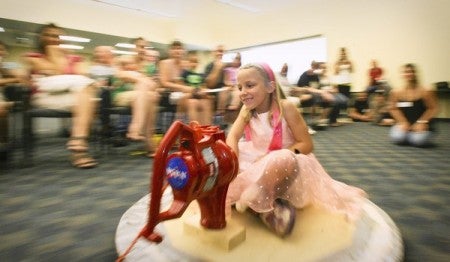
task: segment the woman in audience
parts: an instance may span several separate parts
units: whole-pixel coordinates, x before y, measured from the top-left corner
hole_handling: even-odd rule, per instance
[[[402,144],[407,143],[416,146],[423,146],[428,145],[432,136],[433,126],[433,118],[437,115],[438,109],[437,100],[434,91],[425,89],[420,83],[417,74],[416,66],[412,64],[407,64],[403,66],[403,77],[405,80],[405,85],[402,89],[390,91],[390,113],[397,123],[391,128],[390,137],[394,143]]]
[[[25,59],[29,67],[29,71],[32,83],[32,91],[31,102],[34,107],[54,109],[64,109],[71,110],[73,114],[71,136],[67,144],[67,149],[72,152],[71,159],[73,166],[80,168],[90,168],[94,167],[98,164],[88,153],[88,144],[87,140],[94,115],[95,110],[97,89],[94,80],[85,76],[80,57],[71,54],[66,50],[58,46],[61,42],[60,37],[63,33],[62,29],[54,24],[50,23],[42,27],[38,33],[38,49],[36,53],[30,53],[26,54]]]
[[[319,206],[331,212],[337,212],[345,215],[351,220],[357,218],[365,194],[363,190],[353,187],[332,179],[326,172],[312,153],[313,147],[313,141],[308,133],[306,124],[294,105],[285,99],[281,99],[279,86],[276,82],[273,72],[267,64],[249,64],[240,68],[237,76],[240,95],[243,106],[227,137],[226,142],[238,156],[240,173],[230,185],[227,197],[228,204],[235,204],[237,210],[243,212],[248,208],[258,215],[266,226],[279,236],[284,237],[290,234],[295,223],[296,209],[312,205]]]

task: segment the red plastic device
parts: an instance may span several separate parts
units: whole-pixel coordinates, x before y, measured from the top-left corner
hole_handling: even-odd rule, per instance
[[[200,208],[201,216],[200,224],[209,229],[221,229],[226,226],[225,213],[225,203],[229,184],[236,176],[238,172],[238,160],[236,155],[225,142],[225,133],[216,126],[202,126],[194,121],[188,125],[176,120],[171,126],[160,143],[154,159],[153,174],[151,186],[151,197],[147,223],[141,234],[149,240],[158,243],[162,241],[162,236],[154,231],[157,224],[163,221],[181,217],[185,210],[193,200],[197,200]],[[171,186],[173,194],[173,202],[167,210],[160,213],[161,201],[164,189],[167,184]],[[169,153],[179,138],[178,151]]]

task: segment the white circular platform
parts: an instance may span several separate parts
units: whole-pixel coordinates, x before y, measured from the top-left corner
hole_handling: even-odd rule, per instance
[[[169,220],[159,224],[155,231],[162,234],[164,239],[159,245],[140,238],[124,261],[177,261],[311,261],[403,261],[403,243],[398,228],[388,215],[369,200],[364,203],[362,216],[353,225],[346,221],[344,217],[311,207],[298,211],[295,227],[291,235],[283,239],[279,238],[267,229],[257,217],[247,212],[242,214],[234,211],[229,219],[244,226],[246,230],[246,238],[243,243],[228,251],[187,234],[183,233],[183,222],[186,216],[198,213],[198,207],[194,201],[183,216],[179,219]],[[125,212],[118,225],[115,239],[117,253],[122,255],[147,222],[150,195],[146,195]],[[172,200],[172,194],[165,192],[161,206],[168,207]]]

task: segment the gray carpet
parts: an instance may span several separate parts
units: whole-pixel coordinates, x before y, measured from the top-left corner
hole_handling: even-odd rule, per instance
[[[24,163],[20,150],[16,150],[6,166],[2,166],[0,177],[0,261],[114,261],[117,257],[114,244],[115,230],[121,216],[132,204],[148,193],[149,179],[152,161],[142,156],[132,156],[128,154],[134,145],[111,149],[107,152],[96,143],[92,144],[94,154],[101,163],[96,169],[80,170],[71,167],[68,161],[68,152],[64,150],[65,139],[52,134],[40,138],[33,156],[33,167],[21,168]],[[415,148],[390,144],[387,138],[388,128],[375,126],[365,123],[355,123],[318,132],[314,137],[316,155],[331,176],[338,180],[360,187],[367,191],[371,200],[389,214],[401,230],[405,244],[405,261],[450,261],[450,212],[449,208],[450,184],[450,123],[439,121],[434,146],[427,148]]]

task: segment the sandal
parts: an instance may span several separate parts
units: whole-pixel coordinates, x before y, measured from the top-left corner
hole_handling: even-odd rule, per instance
[[[126,137],[132,141],[145,141],[146,137],[138,134],[139,133],[128,133],[127,132]]]
[[[88,150],[88,146],[85,137],[71,137],[67,143],[66,146],[69,151],[78,152],[85,152]]]
[[[74,167],[82,169],[94,168],[95,167],[98,165],[98,162],[85,152],[74,152],[71,156],[71,162]]]
[[[295,223],[296,211],[294,207],[288,202],[277,199],[274,204],[274,210],[260,214],[260,218],[267,227],[281,237],[285,237],[291,233],[293,229]]]

